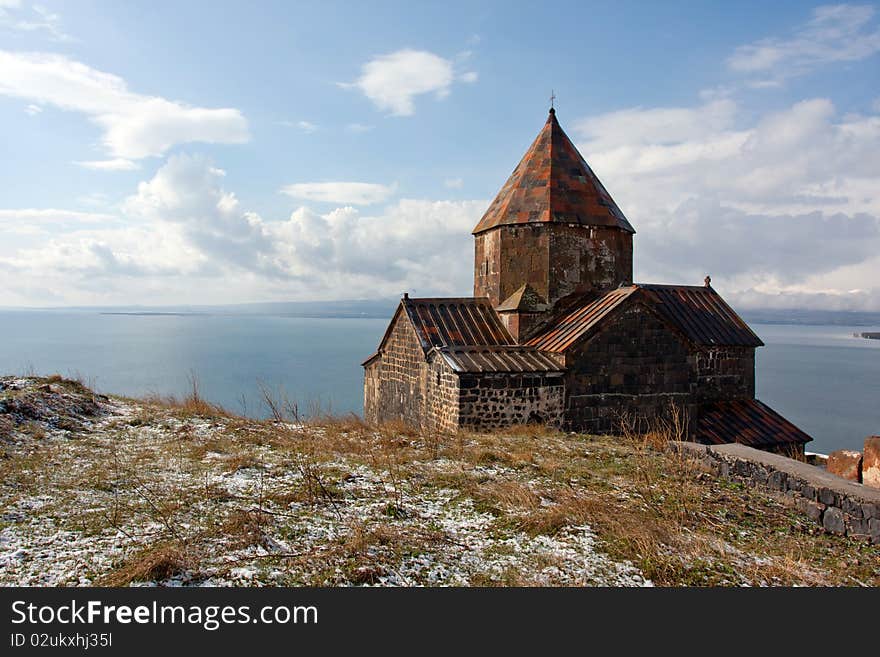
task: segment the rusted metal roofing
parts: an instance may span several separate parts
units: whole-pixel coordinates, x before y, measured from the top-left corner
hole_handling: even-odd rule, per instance
[[[532,348],[517,346],[498,346],[494,347],[460,347],[442,348],[438,350],[440,354],[454,371],[472,373],[563,373],[563,368],[556,361]]]
[[[545,125],[473,231],[475,234],[503,225],[550,222],[568,223],[584,225],[616,227],[631,233],[635,231],[602,184],[560,126],[552,108]]]
[[[578,304],[571,310],[563,314],[557,319],[551,322],[545,330],[526,342],[527,345],[532,346],[542,351],[561,353],[565,351],[596,327],[615,309],[639,289],[635,286],[626,286],[587,300],[583,304]]]
[[[809,442],[812,438],[761,401],[753,400],[724,401],[707,404],[701,408],[697,425],[696,441],[705,444],[741,443],[756,448],[764,448],[785,445],[794,445]]]
[[[405,297],[401,303],[415,329],[423,348],[426,352],[433,347],[514,345],[515,342],[500,320],[487,298],[411,298]]]
[[[715,290],[708,286],[678,286],[643,284],[637,284],[616,289],[596,297],[588,297],[550,322],[547,327],[525,343],[543,351],[563,352],[592,332],[601,329],[611,313],[629,299],[640,301],[654,310],[695,344],[701,346],[727,346],[758,347],[764,344],[748,326],[730,307]]]
[[[694,343],[707,346],[729,346],[758,347],[764,344],[750,328],[711,286],[679,286],[642,284],[638,286],[652,307],[674,324]]]

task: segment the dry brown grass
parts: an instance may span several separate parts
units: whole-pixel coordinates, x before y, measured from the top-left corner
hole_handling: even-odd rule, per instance
[[[232,539],[232,545],[235,549],[264,544],[266,537],[265,527],[268,521],[267,515],[259,510],[245,510],[241,509],[233,512],[227,517],[220,529],[221,534]]]
[[[191,404],[140,403],[133,424],[120,419],[113,438],[95,444],[86,433],[73,440],[35,440],[0,463],[0,477],[20,495],[52,493],[55,507],[76,506],[78,491],[89,490],[105,507],[71,514],[69,527],[96,536],[110,528],[150,525],[149,535],[132,536],[129,546],[137,551],[99,582],[113,587],[181,575],[199,577],[218,550],[244,550],[273,536],[290,546],[290,553],[260,556],[285,573],[284,582],[296,584],[376,583],[407,556],[436,553],[455,539],[418,516],[418,501],[442,488],[491,518],[488,534],[560,535],[567,528],[589,524],[603,550],[618,560],[629,560],[658,585],[737,585],[741,584],[880,585],[880,547],[832,536],[772,495],[718,478],[664,447],[681,436],[687,419],[671,410],[665,421],[636,432],[634,423],[618,437],[572,435],[530,424],[495,433],[422,434],[401,423],[372,428],[353,415],[294,423],[294,410],[274,401],[276,416],[266,421],[249,420],[204,407],[196,386]],[[286,531],[287,520],[310,515],[335,524],[331,538],[304,551],[297,548],[301,529]],[[534,581],[512,569],[469,580],[473,584],[529,585]],[[355,521],[343,512],[354,496],[373,505],[373,515]],[[370,486],[352,488],[347,475],[369,470]],[[130,442],[128,450],[115,452],[116,440]],[[143,430],[165,425],[165,433]],[[242,481],[254,482],[243,494]]]
[[[142,410],[148,414],[156,409],[149,409],[150,406],[173,410],[175,415],[179,417],[228,418],[235,416],[220,405],[209,402],[202,395],[199,380],[192,372],[189,377],[190,389],[188,393],[181,398],[173,395],[150,395],[141,400],[148,407]]]
[[[118,587],[127,586],[134,582],[149,581],[162,581],[184,572],[193,567],[193,559],[176,545],[164,543],[145,548],[128,559],[119,567],[97,580],[96,584],[101,586]]]

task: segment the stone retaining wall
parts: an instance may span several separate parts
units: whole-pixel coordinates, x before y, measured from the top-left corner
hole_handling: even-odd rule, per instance
[[[687,457],[695,460],[719,475],[740,481],[748,485],[762,488],[785,495],[797,509],[817,522],[829,533],[865,539],[876,544],[880,543],[880,490],[861,485],[829,473],[823,469],[779,455],[758,450],[739,444],[710,446],[687,442],[671,443],[671,448]]]

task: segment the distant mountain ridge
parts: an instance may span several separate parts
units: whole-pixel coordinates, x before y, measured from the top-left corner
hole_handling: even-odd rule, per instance
[[[31,308],[0,308],[6,311],[20,310],[68,312],[92,312],[112,314],[149,315],[267,315],[295,317],[334,318],[376,318],[389,319],[399,303],[398,297],[362,300],[268,302],[236,304],[146,306],[141,305],[123,306],[86,306]],[[737,311],[748,323],[767,324],[868,326],[880,326],[880,312],[856,311],[833,311],[798,309],[754,309]]]
[[[880,312],[856,311],[837,311],[786,309],[762,309],[760,310],[746,310],[740,311],[740,315],[748,322],[760,324],[829,325],[856,326],[875,326],[880,325]]]
[[[137,305],[127,306],[78,306],[35,308],[0,308],[7,311],[14,310],[52,312],[93,312],[107,314],[146,315],[267,315],[297,317],[356,318],[389,318],[393,313],[399,301],[394,299],[286,302],[267,302],[221,305],[174,305],[152,306]]]

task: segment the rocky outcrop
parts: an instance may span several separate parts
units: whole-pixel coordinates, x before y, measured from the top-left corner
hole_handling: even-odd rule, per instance
[[[880,436],[871,436],[865,439],[862,461],[862,472],[861,470],[862,481],[865,485],[874,487],[880,489]]]
[[[857,482],[861,482],[862,453],[854,450],[838,450],[829,454],[826,463],[826,468],[829,473],[839,476],[845,479]]]
[[[46,379],[39,379],[27,377],[0,377],[0,438],[10,439],[19,428],[29,425],[36,425],[48,430],[74,431],[81,430],[106,413],[105,408],[106,396],[96,394],[78,382],[54,376]]]

